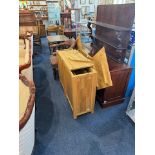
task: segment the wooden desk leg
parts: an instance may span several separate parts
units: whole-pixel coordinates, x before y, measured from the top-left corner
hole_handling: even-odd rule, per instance
[[[58,79],[57,78],[57,74],[56,76],[57,72],[56,74],[56,68],[53,68],[53,70],[54,80]]]
[[[77,113],[75,108],[73,108],[73,118],[76,119],[77,119]]]
[[[94,110],[90,112],[93,114],[94,112]]]
[[[76,119],[77,119],[77,115],[73,114],[73,118]]]

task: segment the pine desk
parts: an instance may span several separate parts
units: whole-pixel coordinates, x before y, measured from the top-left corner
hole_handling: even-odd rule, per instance
[[[79,115],[90,112],[94,112],[95,97],[96,93],[97,77],[97,73],[93,67],[93,65],[92,61],[83,56],[79,51],[75,50],[68,50],[64,51],[59,51],[57,52],[58,60],[58,65],[59,75],[60,81],[63,87],[66,98],[67,97],[71,107],[73,114],[74,119],[76,119],[78,115]]]

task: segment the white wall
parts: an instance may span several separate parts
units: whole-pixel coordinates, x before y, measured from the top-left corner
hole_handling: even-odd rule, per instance
[[[87,7],[87,6],[91,9],[92,6],[94,6],[94,13],[95,13],[97,9],[97,5],[99,4],[99,0],[94,0],[94,3],[92,4],[89,3],[89,0],[84,0],[87,2],[85,4],[81,4],[80,1],[81,0],[77,0],[77,2],[78,8]],[[82,16],[81,15],[81,17],[82,17]]]
[[[30,118],[26,124],[21,130],[19,134],[19,155],[31,155],[34,145],[35,135],[35,123],[34,125],[35,119],[34,121],[35,115],[35,105],[32,112],[32,113],[30,117]]]

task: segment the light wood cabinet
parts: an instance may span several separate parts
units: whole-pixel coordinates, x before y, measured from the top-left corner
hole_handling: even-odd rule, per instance
[[[75,50],[71,50],[69,51],[59,51],[57,55],[58,57],[58,64],[60,81],[63,87],[65,95],[67,98],[70,104],[73,114],[74,119],[76,119],[79,115],[90,112],[94,112],[95,97],[96,93],[97,78],[97,74],[95,70],[93,69],[93,65],[91,61]],[[78,59],[76,63],[76,61],[72,61],[71,58],[73,55],[75,59]],[[80,61],[81,63],[78,62]]]

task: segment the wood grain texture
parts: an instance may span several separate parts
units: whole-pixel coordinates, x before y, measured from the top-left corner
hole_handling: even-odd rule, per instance
[[[71,50],[70,52],[68,51],[59,51],[57,54],[58,58],[59,78],[64,90],[65,96],[67,96],[69,102],[73,112],[73,116],[75,120],[79,115],[89,112],[94,112],[94,108],[96,92],[97,78],[97,74],[95,70],[93,69],[93,65],[90,60],[85,58],[82,54],[77,55],[81,57],[75,57],[75,51]],[[71,57],[79,62],[77,64],[72,62],[73,61],[69,59],[69,53],[73,51],[74,57]],[[84,69],[78,74],[75,73],[79,71],[79,69]],[[81,65],[78,65],[79,63],[80,60],[82,62]],[[85,70],[87,67],[87,71]]]
[[[126,50],[128,45],[131,29],[132,31],[132,26],[134,22],[135,10],[135,5],[133,4],[117,4],[115,5],[98,5],[97,9],[96,30],[96,34],[94,38],[96,38],[96,40],[93,45],[93,54],[95,54],[98,49],[102,48],[104,45],[108,59],[108,63],[111,76],[112,80],[113,86],[103,89],[97,90],[97,95],[96,97],[102,107],[107,107],[115,104],[122,103],[125,97],[125,93],[127,88],[128,83],[131,72],[131,68],[124,64],[124,59],[126,54]]]
[[[114,5],[98,5],[97,9],[96,34],[97,35],[93,36],[96,40],[95,44],[97,48],[101,48],[104,46],[106,50],[107,55],[113,59],[123,64],[126,53],[126,51],[128,44],[133,23],[134,23],[135,9],[135,5],[133,4],[116,4]],[[98,49],[94,50],[97,51],[98,51]]]
[[[20,119],[19,124],[19,130],[21,130],[25,125],[29,119],[31,115],[33,109],[35,98],[35,86],[33,81],[29,81],[26,77],[20,74],[19,78],[23,83],[26,87],[29,87],[29,91],[30,91],[29,97],[27,103],[27,105],[25,111],[23,115]],[[22,91],[24,91],[23,89]]]
[[[121,64],[117,63],[114,61],[110,59],[108,59],[109,66],[110,70],[111,78],[112,78],[113,86],[105,89],[97,90],[97,98],[102,107],[106,107],[120,103],[122,103],[125,98],[125,94],[127,87],[129,79],[131,72],[132,69],[126,65],[125,64]]]
[[[34,13],[28,10],[20,10],[19,13],[19,26],[36,26],[36,18]]]
[[[23,109],[26,109],[22,111],[22,115],[20,115],[19,126],[19,130],[21,130],[25,125],[29,119],[31,115],[34,106],[35,96],[35,87],[32,76],[32,47],[31,45],[32,41],[30,40],[33,38],[28,35],[28,36],[23,37],[25,41],[25,42],[22,43],[25,44],[27,45],[21,46],[20,51],[19,49],[20,54],[19,55],[19,59],[23,59],[27,58],[19,66],[19,76],[20,84],[22,84],[22,88],[24,89],[20,90],[23,91],[26,89],[26,93],[27,91],[27,86],[29,89],[29,93],[27,98],[23,97],[25,96],[20,96],[20,101],[23,101],[23,99],[29,99],[19,104],[27,104],[23,106],[26,107]],[[24,95],[24,93],[20,93],[20,95]],[[28,54],[28,56],[26,57],[24,56]],[[24,47],[25,47],[27,48],[24,49]],[[22,42],[20,42],[21,45]],[[22,38],[21,36],[20,38]],[[25,87],[25,89],[23,88]],[[23,47],[23,50],[22,48]]]
[[[20,62],[19,67],[19,74],[21,74],[21,71],[31,66],[31,52],[32,54],[31,47],[31,41],[29,37],[28,39],[25,35],[23,38],[24,38],[24,42],[25,46],[24,44],[25,47],[22,49],[23,48],[19,49],[19,62]],[[24,59],[24,61],[20,61],[22,59]],[[22,40],[21,38],[20,40]]]

